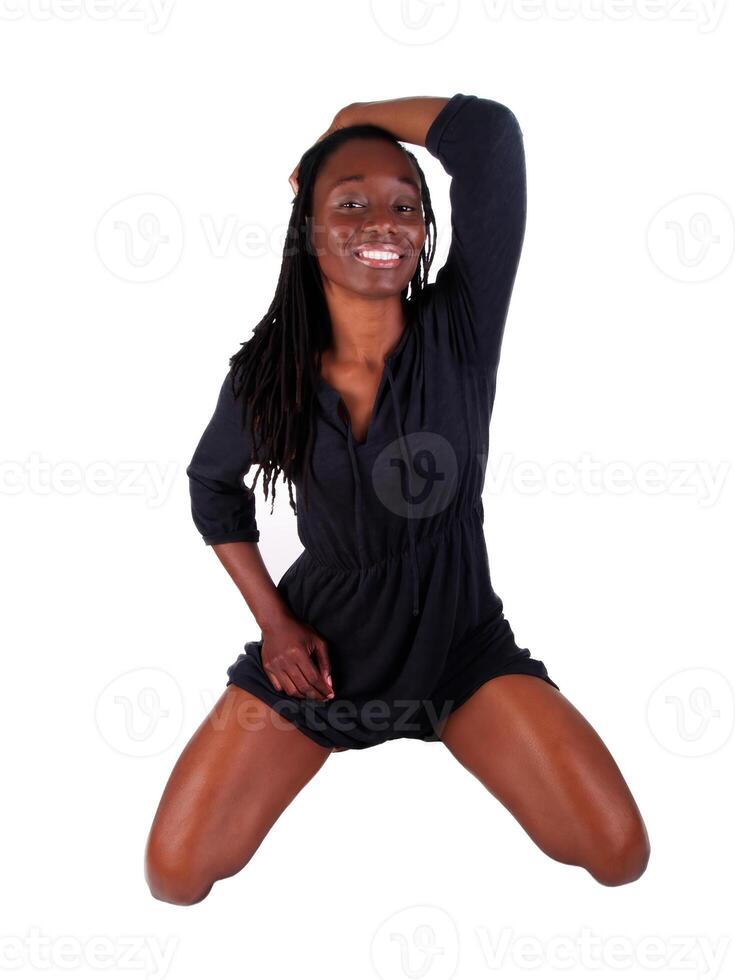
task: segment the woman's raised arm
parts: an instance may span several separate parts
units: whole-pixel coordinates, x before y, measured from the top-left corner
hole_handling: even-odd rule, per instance
[[[451,240],[446,262],[435,277],[435,299],[442,304],[456,343],[466,347],[469,357],[476,357],[492,377],[497,369],[503,333],[524,239],[526,220],[526,171],[522,131],[516,118],[509,108],[495,101],[457,93],[437,116],[427,134],[426,149],[438,159],[450,176]]]

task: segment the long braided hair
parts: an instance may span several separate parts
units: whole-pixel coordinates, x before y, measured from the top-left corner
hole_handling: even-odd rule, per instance
[[[308,148],[298,164],[298,186],[284,244],[283,259],[275,294],[268,311],[239,350],[229,359],[234,396],[242,399],[242,425],[249,429],[253,460],[259,464],[250,488],[252,491],[262,470],[265,501],[271,487],[271,514],[275,498],[275,482],[280,471],[288,485],[290,507],[297,513],[292,491],[293,478],[304,473],[304,506],[308,506],[308,471],[315,433],[314,415],[322,352],[331,342],[331,325],[318,263],[309,240],[309,218],[313,213],[313,190],[316,177],[325,159],[349,138],[380,138],[391,142],[406,153],[419,175],[426,236],[413,278],[400,294],[407,325],[418,308],[436,248],[436,224],[426,179],[417,159],[387,129],[371,124],[358,124],[339,128]]]

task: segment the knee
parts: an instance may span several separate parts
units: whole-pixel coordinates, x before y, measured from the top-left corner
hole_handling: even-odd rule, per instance
[[[586,868],[599,883],[608,886],[617,886],[633,882],[642,876],[648,864],[650,855],[650,844],[645,826],[640,818],[636,816],[628,821],[596,849],[595,858]]]
[[[144,866],[144,875],[152,896],[157,900],[177,905],[194,905],[203,900],[211,890],[214,882],[193,869],[183,853],[177,853],[174,849],[158,846],[150,840],[146,847]]]

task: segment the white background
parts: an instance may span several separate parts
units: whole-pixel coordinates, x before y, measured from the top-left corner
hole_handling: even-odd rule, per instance
[[[121,4],[76,0],[2,0],[0,23],[2,186],[0,229],[1,302],[3,683],[0,688],[4,783],[0,955],[11,976],[362,978],[522,976],[730,977],[735,967],[729,911],[732,874],[733,234],[733,12],[723,2],[411,3]],[[185,467],[212,412],[229,357],[263,316],[275,289],[292,195],[287,179],[302,152],[349,101],[460,92],[496,99],[512,107],[523,128],[528,170],[528,227],[502,350],[484,503],[492,576],[519,644],[528,647],[607,743],[638,801],[652,840],[651,864],[637,882],[615,889],[545,856],[507,812],[440,744],[404,740],[332,756],[277,822],[247,868],[189,908],[152,899],[143,877],[143,847],[165,781],[184,745],[223,689],[227,667],[259,632],[243,600],[191,521]],[[275,582],[301,551],[285,484],[279,482],[273,516],[258,484],[259,545]],[[439,245],[432,280],[448,249],[448,177],[424,148],[412,147],[425,169],[437,214]],[[601,470],[591,483],[581,483],[585,454]],[[148,212],[160,222],[149,254],[151,226],[136,222]],[[552,482],[560,467],[572,492]]]

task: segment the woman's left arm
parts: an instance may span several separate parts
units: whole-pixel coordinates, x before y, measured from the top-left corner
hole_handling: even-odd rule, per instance
[[[440,111],[450,100],[445,97],[429,97],[417,96],[367,102],[355,102],[345,106],[337,112],[330,125],[315,141],[316,144],[336,130],[350,125],[371,124],[385,128],[400,140],[424,146],[427,132]],[[294,193],[298,192],[298,173],[298,164],[288,177]]]
[[[445,97],[413,96],[387,100],[352,103],[340,110],[335,118],[335,122],[340,126],[363,124],[372,124],[386,129],[401,141],[425,146],[427,133],[440,112],[451,100]]]
[[[400,140],[424,145],[450,175],[451,239],[447,259],[436,275],[434,296],[441,306],[441,320],[449,326],[447,341],[494,375],[498,363],[502,337],[525,234],[526,216],[526,166],[522,132],[513,111],[499,102],[458,92],[449,99],[421,97],[352,104],[339,112],[334,122],[344,126],[357,122],[371,122],[385,127]]]
[[[480,364],[489,375],[495,377],[504,328],[525,235],[526,217],[526,173],[523,135],[514,113],[500,102],[458,92],[449,98],[417,96],[380,101],[352,103],[339,110],[321,139],[338,128],[367,122],[385,128],[401,141],[423,146],[438,159],[450,177],[451,239],[447,259],[436,276],[433,293],[451,350],[463,350],[464,356]],[[293,189],[299,171],[297,166],[290,177]]]

